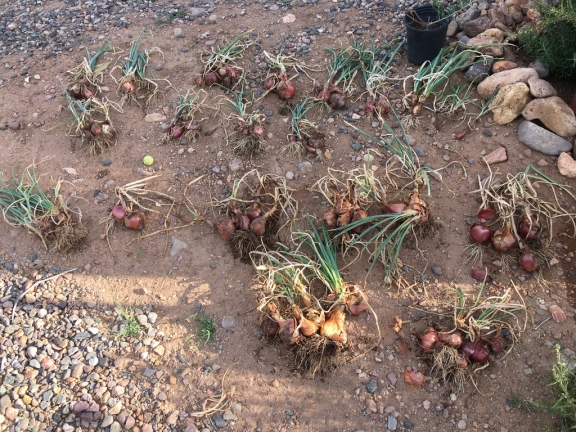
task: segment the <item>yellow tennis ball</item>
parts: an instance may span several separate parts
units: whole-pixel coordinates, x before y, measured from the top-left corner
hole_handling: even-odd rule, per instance
[[[146,155],[145,157],[144,155],[143,161],[144,165],[149,166],[151,166],[154,162],[154,158],[152,156],[148,155]]]

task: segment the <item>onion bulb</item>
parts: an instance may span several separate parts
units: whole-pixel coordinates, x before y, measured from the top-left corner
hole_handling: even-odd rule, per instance
[[[92,122],[90,125],[90,129],[91,133],[95,136],[98,136],[102,134],[102,128],[100,124],[96,122]]]
[[[235,80],[238,76],[237,70],[230,66],[226,66],[226,71],[227,75],[231,80]]]
[[[468,365],[468,361],[466,357],[461,353],[457,353],[459,354],[454,359],[457,366],[461,368],[466,368]]]
[[[111,215],[114,219],[118,221],[122,221],[125,217],[126,215],[126,211],[122,205],[121,204],[117,204],[112,208]]]
[[[238,214],[237,217],[237,221],[236,228],[240,230],[249,231],[251,222],[248,216],[243,214]]]
[[[476,343],[470,341],[466,341],[461,345],[461,349],[462,353],[465,357],[470,357],[474,351],[476,346]]]
[[[406,203],[402,202],[397,202],[399,203],[388,203],[384,204],[385,209],[386,213],[396,214],[401,213],[406,210],[407,206]]]
[[[263,332],[268,336],[273,336],[277,334],[280,328],[280,326],[277,321],[274,320],[267,316],[266,317],[265,315],[260,324],[261,327]]]
[[[296,88],[293,82],[286,80],[281,81],[276,88],[276,91],[280,99],[285,100],[286,100],[290,99],[294,97],[296,92]]]
[[[433,351],[434,347],[438,341],[438,337],[437,333],[434,329],[429,327],[424,334],[420,335],[420,344],[424,352],[429,353]]]
[[[536,238],[540,230],[540,226],[538,222],[538,218],[533,215],[529,217],[525,215],[523,215],[519,222],[517,231],[519,236],[524,240],[530,241]]]
[[[209,72],[204,75],[204,81],[205,85],[210,86],[211,86],[217,83],[218,82],[218,78],[216,74],[213,72]]]
[[[513,248],[516,244],[516,240],[514,236],[508,227],[503,227],[494,232],[492,236],[492,244],[497,251],[502,252],[506,252]]]
[[[333,210],[329,210],[324,213],[323,220],[326,227],[330,229],[336,227],[337,216],[336,215]]]
[[[489,358],[488,350],[487,350],[485,346],[480,343],[477,343],[473,352],[470,356],[470,360],[476,363],[482,364],[487,362]]]
[[[497,333],[494,337],[490,342],[490,346],[493,353],[495,354],[499,354],[504,351],[505,347],[505,342],[501,335],[501,327],[500,327],[497,332]]]
[[[439,342],[452,347],[455,348],[459,348],[462,344],[462,335],[458,332],[446,333],[448,332],[440,332],[437,334],[438,340]]]
[[[246,210],[246,214],[250,220],[251,221],[262,215],[262,209],[257,205],[259,204],[254,203]]]
[[[294,315],[298,324],[300,328],[300,333],[306,337],[309,337],[318,332],[320,325],[304,317],[300,309],[296,307],[294,309]]]
[[[140,210],[136,210],[124,218],[124,224],[127,228],[135,230],[141,230],[145,227],[146,219],[145,214]]]
[[[484,243],[489,240],[491,236],[491,232],[490,228],[482,224],[474,224],[470,229],[470,235],[476,242],[480,243]]]
[[[477,215],[478,219],[482,222],[488,221],[496,218],[498,214],[494,210],[489,208],[485,208],[485,209],[480,210]]]
[[[133,93],[136,91],[136,87],[134,83],[130,81],[126,81],[121,85],[121,89],[122,93],[127,94]]]
[[[228,218],[225,218],[218,223],[214,225],[214,226],[223,239],[227,241],[231,240],[232,236],[233,236],[236,229],[235,225],[232,219]]]
[[[374,111],[374,100],[371,98],[369,98],[366,103],[364,107],[364,111],[368,113],[373,113]]]
[[[328,100],[328,104],[334,109],[336,110],[341,109],[345,106],[345,100],[344,98],[341,94],[337,93],[332,93]]]
[[[265,131],[264,127],[260,124],[255,124],[251,132],[261,137],[264,137],[265,133]]]
[[[175,139],[181,137],[183,134],[185,129],[183,126],[179,125],[173,125],[171,129],[171,137]]]
[[[538,258],[530,249],[526,248],[522,253],[519,258],[519,263],[522,268],[526,271],[530,273],[534,271],[538,268]]]
[[[271,90],[276,84],[276,79],[272,77],[267,80],[266,81],[264,86],[266,90]]]
[[[264,235],[266,230],[266,224],[267,220],[276,210],[276,204],[271,209],[261,216],[258,217],[253,220],[250,225],[250,230],[260,237]]]
[[[294,318],[290,318],[283,323],[283,326],[281,323],[280,336],[281,340],[283,341],[286,347],[288,347],[297,343],[300,337],[299,329],[297,326]]]
[[[484,281],[486,278],[486,274],[487,276],[486,270],[477,266],[473,268],[471,273],[473,278],[479,281]]]
[[[347,342],[347,333],[345,323],[345,314],[343,306],[339,306],[331,311],[328,318],[322,325],[320,330],[320,334],[337,342],[344,344]]]

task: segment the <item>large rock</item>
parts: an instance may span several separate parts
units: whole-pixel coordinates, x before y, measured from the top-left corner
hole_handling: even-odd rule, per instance
[[[494,6],[490,8],[487,12],[487,16],[494,21],[501,22],[499,23],[504,23],[505,21],[505,14],[503,10],[495,4],[494,5]]]
[[[506,85],[522,82],[526,83],[531,78],[537,78],[538,76],[535,70],[530,68],[517,68],[497,73],[492,75],[480,83],[477,88],[477,92],[482,98],[486,100],[490,98],[495,90]]]
[[[504,60],[500,60],[495,62],[492,67],[492,71],[494,74],[505,71],[517,68],[517,64],[513,62]]]
[[[534,98],[546,98],[557,95],[556,89],[552,85],[546,81],[542,79],[538,78],[530,78],[527,83],[530,89],[530,92]]]
[[[568,178],[576,178],[576,162],[568,152],[565,152],[560,154],[557,162],[557,166],[561,175]]]
[[[492,59],[488,59],[482,62],[474,64],[466,71],[464,75],[465,79],[469,82],[479,82],[483,80],[489,76],[489,74],[493,60]]]
[[[495,28],[491,28],[477,35],[476,37],[482,39],[488,39],[498,41],[496,42],[501,43],[503,42],[506,35],[507,34],[503,31],[499,29]]]
[[[470,48],[475,49],[481,52],[486,55],[497,57],[502,56],[503,52],[503,48],[501,44],[495,39],[481,38],[478,35],[477,37],[473,37],[468,40],[467,45]]]
[[[522,82],[506,85],[500,89],[492,101],[489,106],[492,111],[495,124],[504,125],[510,123],[521,114],[531,98],[529,86]]]
[[[539,119],[548,129],[561,136],[570,138],[576,135],[576,116],[567,104],[560,98],[556,96],[553,96],[548,98],[536,99],[531,102],[527,105],[522,113],[527,120]]]
[[[489,18],[484,16],[466,22],[462,22],[460,26],[467,36],[471,38],[475,37],[485,31],[493,27],[495,22]]]
[[[551,156],[557,156],[564,152],[571,151],[572,145],[570,142],[547,130],[529,121],[523,121],[520,125],[518,131],[518,139],[532,149]]]
[[[458,23],[454,20],[449,23],[446,36],[449,37],[454,37],[458,31],[459,29]]]

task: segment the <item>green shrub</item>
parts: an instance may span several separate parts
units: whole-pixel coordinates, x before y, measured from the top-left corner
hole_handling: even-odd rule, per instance
[[[522,47],[531,57],[538,59],[549,67],[551,72],[560,77],[576,76],[576,0],[561,0],[556,6],[552,0],[537,2],[537,9],[540,14],[541,21],[536,24],[523,27],[517,34]]]

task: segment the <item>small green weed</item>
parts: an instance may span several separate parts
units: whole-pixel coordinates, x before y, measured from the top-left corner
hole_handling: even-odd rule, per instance
[[[216,334],[217,328],[216,324],[213,318],[207,316],[204,310],[202,310],[199,312],[191,315],[187,318],[189,319],[193,318],[198,326],[197,331],[193,334],[186,338],[186,341],[193,339],[198,339],[195,345],[199,345],[201,340],[206,344],[214,339]]]
[[[576,367],[568,365],[562,361],[560,350],[560,345],[555,346],[557,358],[556,364],[552,368],[552,382],[548,385],[554,389],[555,399],[549,404],[544,405],[558,420],[561,431],[571,431],[576,429]]]
[[[124,306],[119,303],[116,304],[115,310],[123,322],[120,325],[120,330],[114,333],[116,337],[122,338],[139,337],[142,333],[139,323],[136,317],[132,308]]]
[[[182,18],[186,16],[186,11],[183,9],[179,9],[177,12],[173,13],[168,13],[165,18],[160,18],[155,21],[155,25],[160,26],[167,25],[171,25],[174,21],[175,19]]]
[[[506,398],[506,402],[510,407],[515,408],[522,408],[526,409],[531,414],[538,406],[538,404],[527,399],[522,396],[521,390],[516,393],[511,388],[510,395]]]

